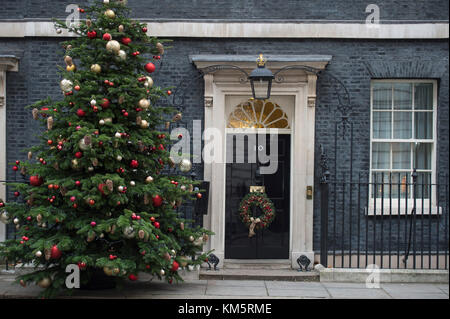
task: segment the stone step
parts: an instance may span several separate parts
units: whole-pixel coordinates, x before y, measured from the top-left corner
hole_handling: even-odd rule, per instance
[[[301,272],[291,269],[220,269],[216,271],[212,270],[200,269],[199,279],[204,280],[260,280],[283,281],[307,281],[311,282],[314,281],[318,282],[320,280],[319,273],[315,271]]]
[[[291,269],[291,262],[288,260],[265,260],[261,261],[249,260],[225,260],[223,268],[226,269],[250,269],[248,270],[261,269],[275,270],[284,269]]]

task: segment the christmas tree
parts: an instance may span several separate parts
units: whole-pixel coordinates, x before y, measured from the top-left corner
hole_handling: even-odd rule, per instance
[[[42,143],[30,149],[27,161],[17,162],[13,169],[29,175],[29,183],[10,184],[21,201],[6,203],[0,200],[0,213],[4,220],[16,225],[16,238],[0,244],[0,256],[11,262],[35,266],[34,271],[17,277],[17,281],[23,286],[34,283],[44,288],[42,295],[46,297],[54,296],[66,288],[66,266],[72,264],[79,265],[82,285],[88,283],[99,270],[116,279],[136,280],[139,272],[146,272],[170,282],[183,280],[177,271],[180,267],[200,265],[208,255],[202,253],[202,245],[211,233],[182,218],[176,209],[186,201],[202,197],[194,187],[196,183],[182,174],[176,174],[176,164],[184,174],[191,169],[191,163],[187,158],[178,163],[170,156],[168,131],[171,122],[180,120],[181,114],[161,104],[171,91],[156,86],[149,75],[156,70],[155,63],[164,52],[164,45],[154,37],[148,37],[146,25],[128,18],[129,10],[122,1],[104,1],[79,10],[86,17],[77,26],[67,26],[62,21],[54,20],[58,33],[63,27],[79,36],[63,43],[66,68],[61,68],[61,88],[63,95],[62,101],[42,100],[31,106],[33,117],[43,123],[47,129],[40,137]]]

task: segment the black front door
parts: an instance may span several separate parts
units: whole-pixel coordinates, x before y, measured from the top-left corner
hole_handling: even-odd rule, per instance
[[[260,160],[265,157],[255,156],[259,152],[270,153],[269,135],[266,135],[266,143],[262,143],[260,139],[246,137],[243,145],[237,142],[236,135],[228,134],[227,140],[226,189],[226,201],[225,258],[230,259],[289,259],[290,180],[290,134],[280,134],[276,136],[278,141],[277,159],[278,163],[276,172],[272,174],[260,174],[262,166],[267,166],[271,163],[262,164]],[[265,192],[272,201],[276,209],[276,214],[275,218],[268,228],[256,230],[256,235],[249,238],[249,229],[241,220],[239,216],[239,205],[243,197],[249,193],[250,186],[265,186]],[[263,213],[256,208],[251,211],[255,218]],[[239,152],[244,154],[239,163]],[[252,159],[256,157],[256,162]]]

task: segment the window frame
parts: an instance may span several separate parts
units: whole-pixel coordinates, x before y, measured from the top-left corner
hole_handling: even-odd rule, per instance
[[[424,172],[431,173],[431,182],[432,188],[431,193],[428,199],[416,198],[416,215],[427,214],[434,215],[442,213],[441,209],[436,207],[436,171],[437,115],[438,89],[437,80],[429,79],[372,79],[370,85],[370,143],[369,192],[367,215],[399,215],[412,214],[414,202],[412,198],[401,198],[399,204],[399,199],[386,196],[383,203],[381,198],[372,199],[373,185],[373,173],[378,172],[395,173],[409,171],[404,169],[372,169],[373,143],[377,142],[382,143],[424,143],[431,144],[431,169],[421,169],[416,171],[419,173]],[[373,104],[373,89],[375,83],[409,83],[413,84],[412,99],[412,110],[395,110],[393,106],[389,109],[391,112],[391,132],[392,134],[390,139],[385,139],[373,138],[373,131],[374,127],[373,118],[374,111]],[[417,111],[414,108],[414,83],[429,83],[433,85],[433,93],[432,110],[428,110],[432,113],[433,126],[432,129],[433,139],[418,139],[414,138],[414,129],[415,121],[414,116]],[[410,139],[397,139],[393,138],[393,132],[394,120],[393,115],[395,111],[405,112],[412,111],[412,125],[411,129],[412,133]],[[390,163],[392,163],[392,151],[390,151]],[[411,167],[408,174],[412,173],[414,167]],[[411,194],[412,190],[412,185],[407,193]],[[411,151],[411,160],[415,156]],[[388,111],[388,109],[380,109],[379,111]],[[395,102],[392,97],[392,104]],[[412,183],[411,179],[408,183]]]

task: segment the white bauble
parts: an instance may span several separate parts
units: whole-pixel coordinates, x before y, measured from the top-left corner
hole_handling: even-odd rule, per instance
[[[42,256],[42,252],[41,251],[37,251],[35,254],[36,257],[39,258]]]
[[[136,186],[135,181],[130,181],[130,186],[135,186],[135,184]]]
[[[115,135],[116,138],[121,138],[121,134],[118,132],[116,132]]]
[[[120,50],[119,49],[118,54],[119,59],[124,60],[126,60],[126,52],[122,50]]]
[[[104,5],[105,4],[109,4],[110,1],[108,0],[103,0]]]
[[[95,106],[97,103],[95,99],[92,99],[90,102],[91,106]]]
[[[116,161],[121,161],[123,159],[121,155],[117,155],[116,159],[118,160]]]
[[[91,144],[87,144],[86,145],[85,140],[83,137],[79,142],[78,144],[80,149],[84,151],[89,150],[91,148]]]
[[[72,91],[73,87],[73,82],[67,79],[62,79],[60,83],[60,87],[62,91],[67,93],[68,92]]]
[[[179,164],[179,167],[182,172],[189,172],[191,170],[192,166],[192,164],[190,160],[188,159],[182,159]]]
[[[105,123],[105,122],[102,118],[100,121],[99,119],[99,124],[102,125],[106,124]]]
[[[95,169],[92,167],[88,167],[88,171],[91,172]]]
[[[124,188],[123,186],[118,186],[118,190],[119,192],[123,192]]]
[[[161,269],[160,271],[160,275],[163,276],[165,275],[165,273],[164,269]]]
[[[151,77],[150,76],[146,76],[146,80],[144,84],[147,85],[145,86],[150,88],[152,87],[154,82],[153,81]]]
[[[17,225],[18,223],[19,225],[19,219],[18,218],[14,218],[13,223]]]

